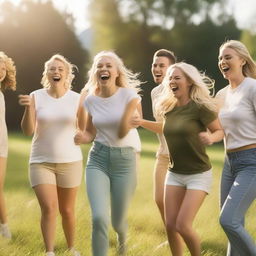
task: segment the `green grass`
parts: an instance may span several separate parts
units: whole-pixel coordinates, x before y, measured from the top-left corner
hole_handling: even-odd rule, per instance
[[[19,134],[10,134],[9,141],[9,152],[8,167],[5,185],[5,193],[7,202],[9,223],[13,234],[13,239],[9,242],[0,238],[0,256],[7,256],[43,255],[44,248],[39,224],[40,218],[40,210],[35,196],[28,182],[28,162],[31,139]],[[144,130],[140,130],[143,148],[141,156],[140,167],[138,171],[138,186],[129,210],[129,238],[128,242],[129,248],[127,256],[156,256],[171,255],[168,246],[158,247],[166,238],[164,228],[159,213],[152,198],[152,176],[157,146],[157,140],[155,135]],[[195,226],[202,240],[203,256],[225,256],[226,238],[218,223],[219,207],[219,187],[220,175],[223,162],[224,154],[222,145],[215,145],[208,148],[209,155],[212,161],[214,171],[214,179],[212,192],[206,199],[195,221]],[[90,210],[87,198],[85,194],[85,187],[83,182],[78,193],[76,208],[77,225],[76,230],[76,246],[82,253],[82,255],[91,256],[91,244],[90,240],[91,232],[91,227]],[[59,218],[58,220],[56,242],[56,255],[68,255],[65,253],[66,245]],[[256,209],[254,204],[250,209],[247,216],[247,227],[253,236],[256,237],[256,232],[255,225],[248,225],[254,221]],[[109,256],[115,256],[116,236],[110,227],[110,251]],[[86,162],[87,153],[90,146],[83,146],[84,157]],[[186,251],[185,256],[191,255]]]

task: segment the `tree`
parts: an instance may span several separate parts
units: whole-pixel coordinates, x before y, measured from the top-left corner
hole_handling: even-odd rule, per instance
[[[164,48],[172,50],[178,56],[178,60],[184,60],[196,66],[200,69],[207,72],[210,76],[216,80],[216,90],[222,87],[224,83],[217,66],[218,49],[221,43],[226,39],[240,39],[240,32],[232,16],[228,15],[224,5],[225,0],[119,0],[91,0],[91,24],[97,37],[95,41],[95,47],[98,49],[114,49],[123,58],[125,65],[137,72],[141,72],[141,80],[149,82],[143,84],[143,111],[146,118],[152,118],[151,107],[150,92],[154,84],[152,81],[151,71],[150,71],[153,53],[160,48]]]
[[[1,19],[0,28],[1,37],[0,38],[1,50],[13,58],[17,67],[17,94],[22,93],[28,93],[41,87],[40,83],[44,66],[44,62],[48,60],[53,54],[59,53],[63,55],[78,67],[79,72],[76,74],[76,78],[74,82],[74,90],[80,91],[84,84],[86,68],[85,64],[89,61],[89,54],[83,49],[74,32],[72,20],[67,14],[61,14],[55,10],[51,2],[36,2],[24,0],[16,7],[9,2],[5,2],[0,5],[0,15]],[[21,117],[23,110],[17,103],[17,97],[11,92],[6,94],[7,109],[7,121],[9,128],[15,129],[19,128]]]

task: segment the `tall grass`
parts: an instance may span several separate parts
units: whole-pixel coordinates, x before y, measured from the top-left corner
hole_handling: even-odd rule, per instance
[[[13,238],[10,242],[0,237],[0,256],[10,256],[43,255],[44,249],[40,228],[40,210],[33,191],[29,186],[27,174],[31,138],[26,138],[20,134],[10,134],[9,143],[9,152],[8,167],[5,185],[5,193],[7,201],[9,223],[13,234]],[[127,256],[160,256],[171,255],[168,246],[160,246],[166,239],[165,231],[160,216],[153,200],[152,181],[152,174],[155,158],[155,153],[158,145],[154,134],[141,130],[141,135],[143,148],[141,156],[140,167],[138,171],[138,182],[137,189],[131,204],[129,211],[129,230],[128,245],[129,247]],[[226,238],[218,223],[219,207],[219,187],[220,175],[223,162],[224,153],[221,145],[217,145],[209,147],[208,151],[213,164],[214,174],[214,180],[211,194],[207,197],[195,221],[195,226],[202,240],[203,255],[208,256],[224,256],[226,247]],[[82,254],[87,256],[91,255],[91,227],[90,210],[85,191],[84,181],[79,190],[76,207],[76,217],[77,221],[76,230],[76,247]],[[69,255],[65,252],[66,248],[64,236],[59,218],[57,223],[56,246],[56,255]],[[256,236],[256,229],[254,223],[256,210],[254,204],[250,209],[247,216],[247,227],[255,238]],[[116,255],[116,239],[115,234],[110,227],[110,256]],[[89,146],[83,146],[85,162]],[[190,255],[186,250],[185,256]]]

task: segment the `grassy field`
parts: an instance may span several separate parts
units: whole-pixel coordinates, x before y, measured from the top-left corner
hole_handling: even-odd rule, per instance
[[[9,152],[8,167],[5,188],[5,193],[7,202],[9,222],[13,234],[13,238],[10,242],[0,238],[0,256],[7,256],[43,255],[44,248],[39,225],[40,215],[40,210],[33,191],[30,187],[28,181],[27,172],[31,138],[27,138],[19,134],[10,134],[9,143]],[[140,167],[138,171],[138,185],[129,212],[129,236],[128,245],[129,247],[127,256],[160,256],[171,255],[168,246],[158,246],[166,240],[165,232],[157,209],[152,198],[152,174],[157,146],[157,141],[154,134],[141,130],[141,135],[143,148],[141,156]],[[224,153],[222,145],[216,145],[208,148],[208,151],[214,167],[214,179],[212,192],[205,201],[199,213],[195,222],[195,227],[200,235],[202,242],[203,256],[225,256],[226,238],[218,223],[219,207],[219,186],[220,176]],[[76,207],[77,225],[76,234],[76,247],[82,254],[87,256],[91,255],[91,247],[90,243],[91,229],[90,210],[85,192],[84,181],[80,187]],[[65,252],[66,246],[64,236],[61,228],[60,219],[58,219],[56,243],[56,255],[69,255]],[[255,238],[256,236],[256,231],[254,223],[256,209],[254,204],[250,209],[247,216],[247,227]],[[110,256],[115,256],[116,237],[112,229],[110,229]],[[85,160],[89,146],[84,146],[83,148]],[[190,255],[187,251],[185,255]]]

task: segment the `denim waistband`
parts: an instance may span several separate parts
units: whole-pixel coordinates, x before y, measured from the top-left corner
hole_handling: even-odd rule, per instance
[[[234,152],[227,152],[227,155],[229,158],[240,157],[247,155],[252,155],[250,154],[256,153],[256,148],[250,148],[252,149],[248,149]]]
[[[135,153],[135,149],[132,147],[113,147],[105,145],[97,141],[94,141],[93,144],[93,148],[98,149],[102,149],[108,151],[106,150],[111,151],[122,151],[120,152],[129,151],[134,151]]]

